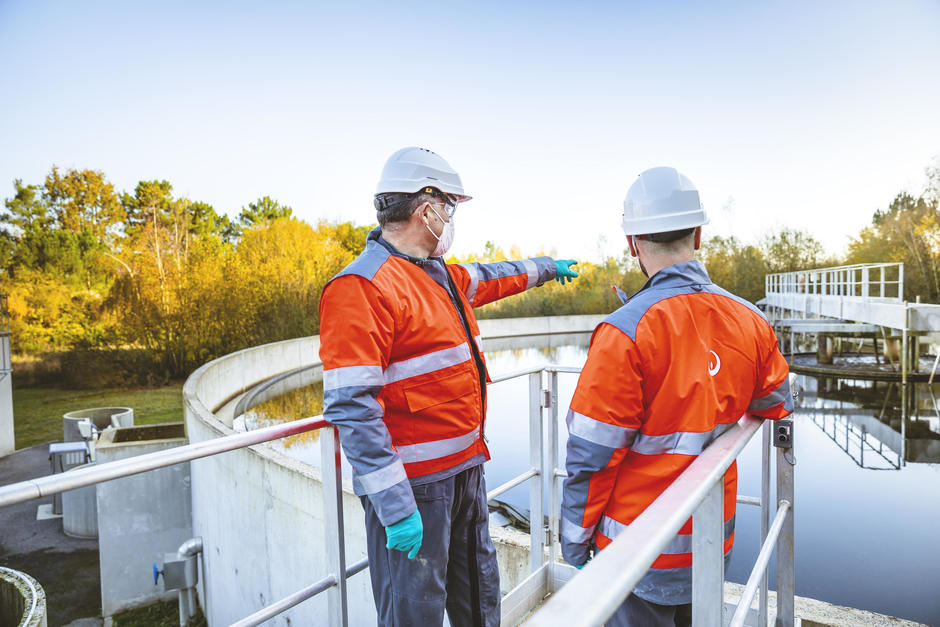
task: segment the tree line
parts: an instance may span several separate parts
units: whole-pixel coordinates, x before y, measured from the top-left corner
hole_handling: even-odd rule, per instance
[[[362,251],[370,225],[319,222],[315,226],[294,218],[292,209],[267,196],[246,204],[233,220],[209,204],[175,195],[169,181],[141,180],[132,191],[117,192],[102,171],[52,168],[41,184],[25,184],[18,179],[0,217],[0,291],[8,295],[14,355],[19,373],[34,370],[39,378],[77,386],[159,383],[182,377],[212,358],[252,345],[318,333],[317,304],[325,282]],[[928,169],[928,186],[921,196],[902,192],[852,240],[844,257],[828,255],[819,241],[806,231],[787,229],[772,231],[755,244],[718,236],[706,240],[699,255],[714,282],[750,300],[763,298],[765,274],[849,263],[904,261],[907,298],[940,303],[940,170]],[[621,305],[612,285],[632,294],[646,281],[625,250],[623,255],[577,265],[581,277],[570,286],[549,285],[479,309],[480,318],[595,313],[608,313]],[[506,252],[488,241],[478,255],[448,261],[496,261],[525,256],[516,247]]]

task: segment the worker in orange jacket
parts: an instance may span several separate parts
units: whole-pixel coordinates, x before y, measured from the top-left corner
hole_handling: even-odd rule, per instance
[[[353,469],[353,484],[364,505],[372,586],[380,625],[442,625],[445,608],[452,626],[497,626],[500,620],[499,574],[489,530],[483,464],[489,457],[484,435],[487,375],[480,334],[472,309],[556,279],[562,283],[578,276],[570,267],[576,262],[542,257],[511,262],[447,264],[442,259],[453,239],[456,206],[468,200],[458,174],[437,154],[415,146],[394,152],[384,167],[375,198],[379,227],[369,234],[364,252],[325,286],[320,306],[325,418],[338,427],[343,450]]]
[[[568,412],[567,473],[563,490],[561,541],[564,559],[581,569],[595,550],[602,550],[653,502],[715,438],[736,423],[745,412],[761,418],[780,419],[793,411],[787,365],[770,324],[755,306],[711,283],[703,265],[694,259],[707,218],[693,182],[672,168],[659,167],[644,171],[630,188],[624,203],[623,227],[631,252],[649,281],[593,331],[589,352]],[[607,624],[649,627],[691,624],[691,519],[689,519]],[[724,549],[727,561],[733,542],[737,475],[734,463],[724,476]]]

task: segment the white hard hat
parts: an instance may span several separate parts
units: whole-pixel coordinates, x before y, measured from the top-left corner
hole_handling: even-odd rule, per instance
[[[642,172],[629,189],[625,198],[622,227],[626,235],[640,235],[676,231],[701,226],[709,222],[700,200],[698,191],[690,179],[671,167],[655,167]]]
[[[472,199],[464,194],[464,190],[459,176],[443,158],[429,150],[417,147],[406,147],[395,152],[387,160],[376,188],[376,195],[390,193],[415,193],[426,187],[433,187],[444,193],[456,196],[459,202]]]

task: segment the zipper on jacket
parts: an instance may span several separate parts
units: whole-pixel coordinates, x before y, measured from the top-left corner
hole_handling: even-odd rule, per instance
[[[481,434],[483,429],[483,422],[485,422],[485,400],[486,398],[485,371],[479,349],[470,329],[465,313],[458,297],[454,296],[458,293],[444,261],[441,262],[448,283],[449,289],[446,290],[462,324],[477,368],[481,392]]]

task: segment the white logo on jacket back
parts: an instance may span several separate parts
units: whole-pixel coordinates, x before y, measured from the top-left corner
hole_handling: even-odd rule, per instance
[[[714,362],[709,358],[708,367],[708,372],[710,376],[714,377],[720,369],[721,365],[720,359],[715,351],[709,351],[710,355],[714,357]]]

